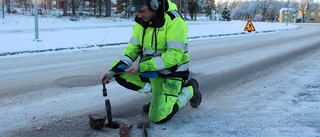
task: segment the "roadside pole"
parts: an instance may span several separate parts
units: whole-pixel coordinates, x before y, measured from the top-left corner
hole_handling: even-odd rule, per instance
[[[2,17],[4,20],[4,0],[2,0]]]
[[[38,38],[39,40],[38,27],[38,5],[37,0],[34,0],[34,13],[35,21],[34,19],[35,25],[35,41],[39,41]]]
[[[286,17],[287,15],[286,22],[286,26],[288,26],[289,18],[289,6],[290,0],[288,0],[287,11]]]

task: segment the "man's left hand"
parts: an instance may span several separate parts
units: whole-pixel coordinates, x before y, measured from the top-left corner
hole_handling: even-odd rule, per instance
[[[135,74],[139,72],[139,62],[135,62],[131,63],[131,66],[127,69],[123,70],[127,73],[130,74]]]

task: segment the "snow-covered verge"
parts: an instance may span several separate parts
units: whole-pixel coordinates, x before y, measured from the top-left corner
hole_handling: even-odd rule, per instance
[[[78,21],[72,21],[67,17],[56,18],[58,17],[39,16],[38,21],[38,38],[36,41],[35,21],[33,16],[11,15],[0,20],[1,27],[0,28],[0,35],[1,39],[0,44],[0,57],[14,55],[36,53],[42,52],[59,51],[72,50],[95,49],[107,46],[124,46],[131,37],[132,27],[134,22],[132,18],[128,19],[112,18],[82,18]],[[283,23],[273,23],[253,22],[256,31],[251,33],[244,31],[247,21],[242,21],[220,22],[211,21],[206,18],[199,18],[199,21],[187,21],[189,28],[189,32],[188,39],[190,40],[202,38],[202,39],[216,37],[227,36],[231,36],[243,34],[261,33],[278,31],[297,28],[297,26],[290,24],[287,26]]]

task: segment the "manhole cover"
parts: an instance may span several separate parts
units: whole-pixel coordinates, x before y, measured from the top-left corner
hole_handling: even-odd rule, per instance
[[[80,87],[78,86],[82,87],[98,85],[100,82],[100,78],[99,76],[85,75],[81,75],[77,76],[71,76],[60,78],[56,80],[55,79],[55,83],[61,86],[66,87]]]

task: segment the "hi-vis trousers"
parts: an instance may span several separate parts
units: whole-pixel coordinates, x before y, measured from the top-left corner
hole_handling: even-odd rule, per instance
[[[145,78],[138,74],[130,74],[124,73],[119,76],[115,77],[116,81],[125,88],[150,95],[151,95],[151,102],[148,115],[150,120],[154,122],[159,123],[165,122],[172,118],[172,117],[180,108],[184,107],[193,95],[193,90],[192,86],[185,87],[183,86],[184,82],[183,78],[163,77],[149,78]]]

